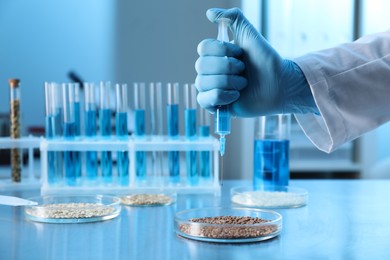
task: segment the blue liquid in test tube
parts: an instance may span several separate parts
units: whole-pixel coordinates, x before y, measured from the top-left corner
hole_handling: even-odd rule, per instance
[[[96,181],[97,179],[98,169],[97,156],[97,152],[95,151],[87,151],[86,154],[86,176],[88,181]],[[91,138],[96,136],[97,130],[96,122],[97,116],[96,110],[89,110],[85,111],[85,134],[87,138]]]
[[[127,115],[127,84],[116,84],[116,135],[118,139],[124,140],[128,140]],[[118,151],[117,154],[117,163],[118,177],[120,185],[125,186],[129,184],[129,155],[127,151]]]
[[[84,87],[85,91],[85,112],[84,116],[85,128],[85,135],[87,139],[92,139],[96,138],[97,132],[97,115],[95,97],[95,85],[92,83],[85,83]],[[97,180],[98,172],[98,166],[97,151],[87,151],[85,155],[86,155],[86,177],[87,181],[91,182],[95,182]]]
[[[101,82],[100,85],[100,101],[99,120],[100,134],[102,138],[110,138],[111,134],[111,119],[110,96],[110,88],[111,86],[109,82],[105,83]],[[104,184],[105,183],[112,183],[112,151],[101,151],[101,171]]]
[[[199,134],[200,138],[209,138],[210,136],[210,115],[205,109],[199,108],[200,119]],[[210,172],[210,166],[211,168],[210,160],[210,156],[211,156],[209,151],[201,151],[200,154],[200,163],[199,161],[200,169],[200,176],[205,179],[209,179],[211,177]]]
[[[101,154],[101,170],[103,181],[106,183],[111,183],[112,181],[112,153],[109,151],[102,151]],[[100,129],[100,133],[102,137],[110,137],[111,133],[111,109],[100,109],[99,119]]]
[[[58,107],[56,96],[60,92],[59,88],[55,83],[51,83],[45,82],[45,100],[46,106],[45,129],[45,135],[48,140],[60,137],[61,133],[61,117],[56,108]],[[62,179],[62,152],[51,151],[47,153],[47,158],[48,162],[47,167],[47,180],[49,184],[57,184],[61,183]]]
[[[75,130],[75,136],[79,137],[81,135],[81,131],[80,126],[81,125],[80,118],[80,109],[79,84],[75,83],[77,84],[73,84],[74,92],[75,92],[73,104],[74,108]],[[76,177],[77,179],[81,179],[81,173],[82,161],[81,157],[82,153],[80,152],[75,152],[75,171]]]
[[[118,173],[119,183],[122,185],[128,185],[129,183],[129,157],[128,152],[124,151],[122,152],[117,152],[117,163]],[[127,139],[127,113],[121,112],[116,114],[116,134],[118,138],[123,138]]]
[[[63,107],[64,114],[63,121],[64,119],[63,130],[63,135],[66,140],[75,140],[75,113],[74,109],[75,93],[75,88],[74,84],[62,84],[63,92],[63,103],[64,109]],[[66,185],[73,186],[78,184],[79,173],[78,170],[80,166],[78,165],[80,162],[78,156],[78,152],[72,151],[64,151],[64,161],[65,171]]]
[[[134,83],[134,126],[135,124],[134,137],[140,139],[145,138],[145,94],[146,90],[145,87],[145,83]],[[146,152],[142,151],[137,151],[135,154],[136,160],[135,164],[135,168],[137,180],[141,180],[141,181],[146,179]]]
[[[197,168],[197,152],[195,151],[190,151],[186,152],[186,166],[188,182],[192,185],[195,185],[199,183]],[[193,139],[196,135],[196,109],[186,109],[185,112],[185,122],[186,138],[189,139]]]
[[[167,104],[167,118],[168,138],[172,140],[178,139],[179,137],[179,88],[178,90],[179,84],[177,83],[168,83],[167,86],[168,93],[167,94],[168,101]],[[178,183],[180,180],[180,155],[179,151],[169,151],[168,154],[168,160],[170,180],[173,183]]]
[[[254,189],[260,189],[264,186],[287,186],[289,179],[289,140],[265,140],[262,139],[254,141]]]
[[[196,111],[197,113],[196,106],[196,91],[195,86],[189,84],[185,84],[185,109],[184,113],[185,117],[185,135],[187,140],[192,140],[196,139]],[[187,183],[191,185],[197,185],[199,182],[199,178],[197,168],[197,151],[186,151],[186,163]]]
[[[65,150],[64,155],[65,173],[66,183],[71,186],[73,186],[77,184],[77,162],[78,164],[77,152],[73,151],[66,151]],[[74,140],[75,134],[75,126],[74,122],[69,123],[65,122],[64,125],[64,138],[70,140]]]
[[[179,118],[179,108],[178,104],[168,104],[167,107],[168,132],[168,135],[170,139],[178,139],[179,137],[179,130],[178,126]],[[179,182],[180,168],[180,156],[179,151],[171,151],[169,152],[168,153],[168,158],[169,170],[170,178],[173,183],[175,183]]]
[[[145,110],[143,109],[138,109],[134,111],[135,127],[135,137],[143,137],[145,134]],[[136,174],[137,178],[142,179],[140,180],[145,179],[146,175],[146,153],[142,151],[138,151],[137,153],[136,151]]]

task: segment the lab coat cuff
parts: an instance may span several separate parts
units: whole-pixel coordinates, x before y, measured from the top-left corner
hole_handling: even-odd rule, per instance
[[[346,133],[343,119],[333,98],[332,91],[325,80],[324,73],[319,62],[308,55],[306,55],[294,60],[304,73],[309,84],[316,104],[321,115],[309,114],[296,114],[295,116],[299,125],[305,134],[317,148],[325,152],[330,153],[342,145],[346,140]]]

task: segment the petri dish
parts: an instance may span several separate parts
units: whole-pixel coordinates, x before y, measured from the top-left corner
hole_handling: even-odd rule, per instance
[[[171,205],[172,204],[176,201],[176,197],[177,197],[176,193],[160,192],[153,192],[151,193],[134,193],[126,195],[121,197],[121,204],[126,206],[143,207],[154,207]]]
[[[195,240],[220,243],[242,243],[263,241],[278,236],[282,230],[282,216],[278,213],[274,211],[248,208],[220,208],[203,208],[186,210],[176,213],[174,218],[175,232],[180,236]]]
[[[118,197],[105,195],[85,195],[81,196],[77,195],[73,196],[70,195],[66,196],[43,196],[30,198],[30,200],[38,202],[38,205],[30,206],[26,206],[24,210],[26,218],[37,222],[52,223],[82,223],[102,221],[112,219],[118,216],[121,210],[120,200]]]
[[[308,192],[304,189],[295,187],[287,186],[265,186],[260,189],[254,189],[253,187],[245,186],[240,187],[233,187],[231,190],[231,202],[237,205],[256,208],[294,208],[301,207],[306,205],[308,200]]]

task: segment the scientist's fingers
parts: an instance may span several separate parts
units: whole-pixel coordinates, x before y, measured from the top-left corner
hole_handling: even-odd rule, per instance
[[[197,88],[199,92],[208,91],[213,89],[230,90],[235,90],[239,91],[243,89],[247,86],[247,79],[241,76],[233,75],[197,75],[195,82],[196,88]]]
[[[242,40],[246,38],[245,36],[249,36],[249,38],[257,38],[260,36],[257,31],[252,24],[248,21],[239,8],[226,9],[212,8],[206,11],[206,15],[208,19],[212,22],[217,23],[221,19],[228,19],[229,28],[234,35],[234,39],[236,44],[241,45]]]
[[[213,75],[227,74],[231,75],[235,74],[239,74],[243,72],[245,68],[245,66],[243,62],[235,58],[229,57],[225,57],[206,56],[204,57],[199,57],[195,64],[195,68],[198,74],[207,75]]]
[[[201,56],[218,56],[222,57],[226,56],[231,57],[235,57],[237,58],[241,56],[242,52],[241,48],[238,46],[234,44],[226,42],[222,42],[215,39],[205,39],[198,44],[197,51],[200,57]]]
[[[226,105],[231,103],[235,101],[239,98],[240,94],[238,91],[231,90],[227,91],[218,89],[214,89],[207,91],[203,92],[199,92],[197,96],[197,100],[200,106],[212,112],[215,111],[215,107],[217,106]]]

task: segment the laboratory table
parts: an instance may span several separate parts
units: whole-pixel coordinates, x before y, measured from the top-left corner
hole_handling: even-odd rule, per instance
[[[293,180],[290,185],[304,188],[309,191],[309,204],[301,208],[277,210],[283,217],[283,232],[275,238],[261,242],[237,244],[223,244],[194,241],[177,236],[174,232],[173,220],[175,212],[192,208],[230,206],[230,188],[239,185],[251,185],[250,181],[225,181],[223,185],[222,196],[204,195],[179,195],[176,204],[163,207],[123,207],[120,215],[116,218],[108,221],[80,224],[49,224],[33,222],[25,219],[22,207],[0,206],[0,259],[94,259],[144,259],[200,259],[204,260],[213,259],[340,259],[390,259],[390,180]],[[0,190],[0,193],[25,197],[37,195],[39,191],[5,192]]]

